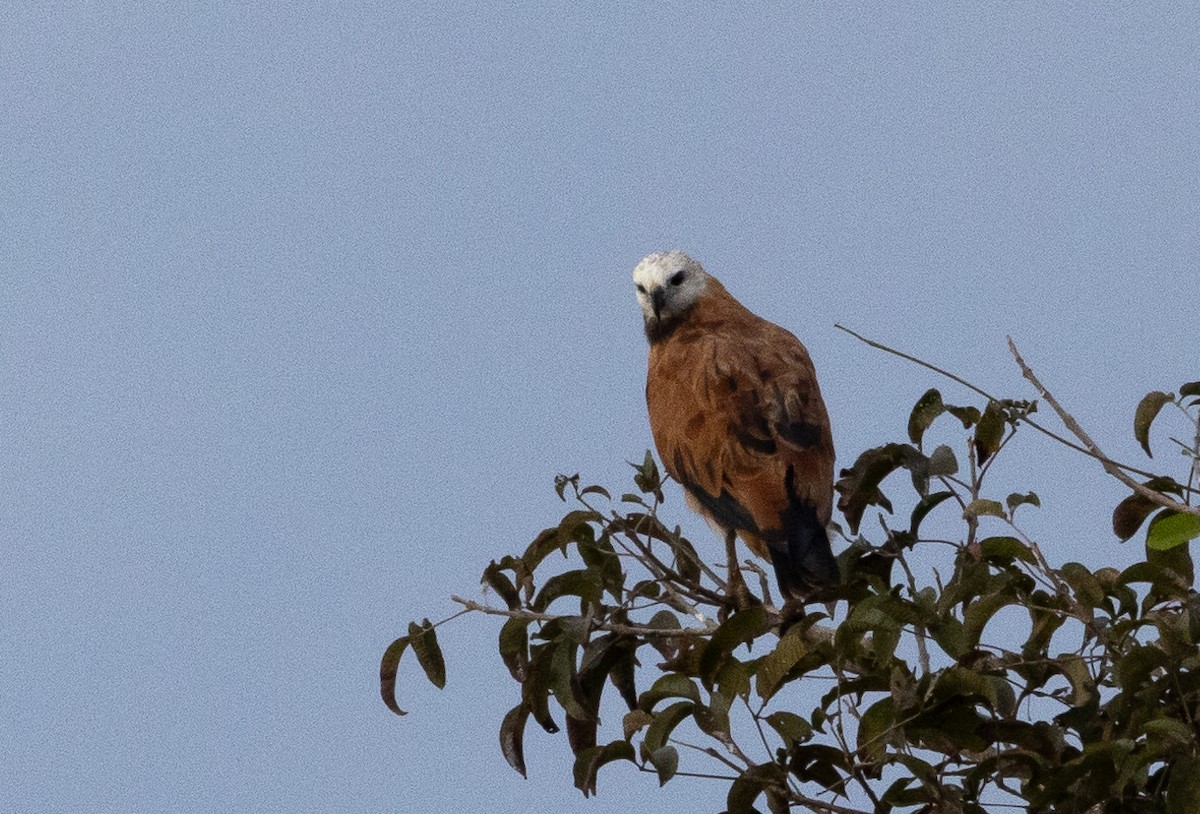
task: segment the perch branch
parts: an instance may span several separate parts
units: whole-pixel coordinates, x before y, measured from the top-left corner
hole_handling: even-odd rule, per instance
[[[1128,476],[1121,466],[1104,455],[1096,442],[1086,433],[1073,416],[1066,411],[1039,380],[1019,353],[1012,339],[1008,336],[1008,346],[1023,374],[1033,385],[1043,399],[1049,404],[1066,426],[1084,445],[1088,454],[1098,460],[1106,472],[1154,504],[1182,513],[1191,514],[1200,517],[1200,507],[1190,506],[1172,499],[1162,493],[1144,486]]]

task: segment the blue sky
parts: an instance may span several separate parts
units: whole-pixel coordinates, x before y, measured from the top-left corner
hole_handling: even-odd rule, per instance
[[[832,328],[839,321],[1014,397],[1031,397],[1003,344],[1007,333],[1112,456],[1138,462],[1131,412],[1142,393],[1196,379],[1200,200],[1200,10],[1183,4],[1002,4],[617,4],[311,3],[131,3],[9,6],[0,33],[0,546],[0,809],[16,811],[527,811],[717,810],[714,786],[677,781],[660,794],[653,779],[617,767],[600,774],[600,796],[585,803],[571,785],[564,738],[529,733],[529,781],[503,763],[495,732],[517,689],[492,653],[497,625],[470,617],[442,630],[450,684],[439,693],[405,662],[398,719],[379,703],[375,677],[382,648],[414,618],[448,616],[451,593],[474,595],[483,564],[522,546],[561,509],[551,487],[558,471],[620,486],[650,443],[642,393],[646,347],[628,273],[650,250],[684,248],[753,309],[796,332],[815,357],[843,466],[865,447],[902,436],[910,404],[932,384],[961,402],[967,395]],[[1112,538],[1107,513],[1124,492],[1087,462],[1028,435],[1003,476],[1044,499],[1026,521],[1055,561],[1130,562],[1139,551]],[[679,523],[718,546],[676,500]],[[1164,443],[1157,460],[1180,469]]]

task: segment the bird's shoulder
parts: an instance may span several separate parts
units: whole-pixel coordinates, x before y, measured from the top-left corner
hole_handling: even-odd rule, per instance
[[[663,382],[693,390],[707,402],[715,385],[727,391],[749,394],[761,390],[763,398],[776,397],[789,390],[816,387],[816,378],[809,352],[796,336],[786,329],[749,311],[735,302],[736,309],[724,304],[719,308],[700,309],[665,341],[651,347],[650,374]]]

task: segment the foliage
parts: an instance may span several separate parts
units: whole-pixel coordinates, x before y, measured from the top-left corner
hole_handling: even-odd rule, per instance
[[[514,679],[513,707],[500,723],[500,749],[513,768],[525,775],[523,736],[530,722],[553,734],[561,729],[574,756],[574,785],[587,795],[598,791],[600,769],[613,762],[629,762],[664,784],[689,775],[726,778],[725,811],[908,812],[1200,812],[1200,604],[1187,542],[1200,535],[1200,521],[1190,509],[1200,447],[1200,382],[1171,393],[1150,393],[1137,408],[1133,434],[1149,455],[1151,426],[1164,407],[1174,404],[1196,430],[1195,442],[1174,441],[1189,457],[1186,484],[1161,475],[1149,478],[1114,510],[1113,531],[1124,541],[1146,526],[1146,559],[1125,570],[1069,562],[1054,567],[1017,521],[1041,505],[1037,494],[993,487],[992,468],[1037,408],[1036,403],[990,399],[976,406],[948,405],[936,389],[923,394],[911,412],[906,440],[867,450],[841,476],[836,488],[847,525],[837,600],[781,628],[766,575],[755,565],[763,604],[730,613],[723,581],[678,528],[663,520],[663,479],[650,453],[634,469],[635,490],[613,498],[606,488],[559,476],[555,490],[570,507],[558,524],[541,532],[522,553],[491,562],[482,579],[500,605],[457,599],[470,612],[502,616],[497,651]],[[433,625],[426,618],[388,648],[381,667],[384,700],[396,713],[395,684],[400,657],[410,646],[431,681],[441,687],[446,676]],[[925,443],[934,426],[956,444]],[[1185,511],[1164,507],[1155,495],[1186,501]],[[903,494],[907,511],[898,515],[891,495]],[[875,532],[860,531],[869,516],[879,524]],[[955,530],[934,535],[930,524]]]

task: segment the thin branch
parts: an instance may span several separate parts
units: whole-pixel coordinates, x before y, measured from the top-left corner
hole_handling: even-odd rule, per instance
[[[788,796],[791,801],[796,802],[807,807],[812,811],[824,812],[827,814],[871,814],[864,810],[851,808],[831,803],[815,798],[789,791]]]
[[[1196,426],[1196,430],[1194,438],[1194,443],[1190,453],[1193,459],[1188,478],[1186,502],[1190,505],[1190,499],[1193,483],[1200,482],[1200,416],[1195,419]],[[1192,419],[1191,414],[1180,404],[1180,408],[1189,419]]]
[[[712,747],[704,747],[681,740],[675,737],[670,737],[669,741],[679,745],[702,753],[709,757],[717,760],[735,771],[742,772],[741,767]]]
[[[657,568],[659,579],[672,583],[678,592],[698,603],[704,602],[720,607],[724,602],[724,597],[717,593],[697,583],[685,579],[674,569],[662,562],[653,551],[650,545],[643,543],[633,531],[626,527],[621,527],[620,531],[645,558],[643,565],[653,572]],[[647,562],[655,567],[650,568]]]
[[[440,626],[454,620],[472,611],[468,608],[455,613],[448,617],[432,624],[432,627],[435,629]]]
[[[739,696],[742,702],[754,723],[765,752],[768,756],[772,754],[772,750],[768,741],[761,723],[760,714],[765,707],[767,702],[764,701],[757,713],[751,708],[747,697]]]
[[[926,368],[962,385],[972,391],[986,398],[990,401],[1001,401],[979,387],[952,373],[925,361],[865,337],[839,323],[834,327],[847,333],[872,347],[892,354]]]
[[[675,776],[720,780],[730,782],[738,780],[738,776],[728,776],[704,773],[685,771],[676,771]],[[639,764],[638,768],[641,772],[657,774],[657,770],[652,768],[647,768]],[[866,811],[860,814],[868,814]]]
[[[726,749],[733,756],[744,763],[747,769],[751,768],[757,764],[747,756],[729,733],[715,732],[711,735],[718,740]]]
[[[1099,461],[1106,472],[1130,488],[1156,505],[1200,517],[1200,507],[1193,507],[1172,499],[1162,493],[1145,486],[1127,475],[1120,465],[1107,458],[1096,443],[1058,402],[1040,381],[1020,355],[1012,339],[1008,336],[1008,346],[1023,374],[1058,415],[1065,425],[1085,446],[1089,455]]]
[[[698,557],[695,560],[696,565],[716,583],[720,586],[723,591],[726,590],[724,584],[713,570]],[[648,506],[649,512],[649,517],[656,522],[660,522],[658,519],[657,511],[661,503],[656,495],[652,505]],[[662,483],[674,479],[667,473],[662,473]],[[611,515],[614,520],[620,521],[623,518],[616,512],[612,510]],[[675,556],[679,556],[678,551]],[[647,533],[647,537],[651,536]]]
[[[929,674],[931,671],[929,654],[926,643],[927,632],[923,625],[917,625],[915,632],[915,639],[918,650],[918,657],[923,674]],[[909,589],[915,603],[918,592],[914,575],[909,566],[902,549],[896,558],[906,575]]]
[[[835,328],[843,331],[872,347],[907,360],[941,375],[992,401],[1001,401],[983,389],[942,368],[868,338],[840,324],[835,324]],[[1147,478],[1160,477],[1156,474],[1108,458],[1100,455],[1043,426],[1026,415],[1020,421],[1025,424],[1073,450],[1098,459],[1102,463],[1123,469],[1127,472]],[[1198,490],[1188,489],[1193,492]]]
[[[635,635],[651,639],[698,637],[710,635],[717,629],[715,625],[704,628],[659,629],[613,622],[606,622],[595,625],[595,629],[622,634]],[[511,610],[498,608],[483,604],[454,595],[450,598],[468,611],[477,611],[485,614],[532,621],[551,621],[562,618],[561,614],[542,613],[524,609]]]
[[[857,782],[874,805],[877,811],[881,808],[880,801],[872,786],[862,771],[858,761],[853,759],[858,750],[850,748],[845,734],[844,719],[848,710],[861,727],[861,716],[858,711],[856,704],[850,700],[846,694],[840,692],[837,698],[838,708],[838,714],[833,717],[834,726],[832,730],[833,735],[844,755],[854,762],[850,767],[851,775]],[[846,680],[841,663],[837,662],[830,665],[838,676],[840,685],[844,685]]]

